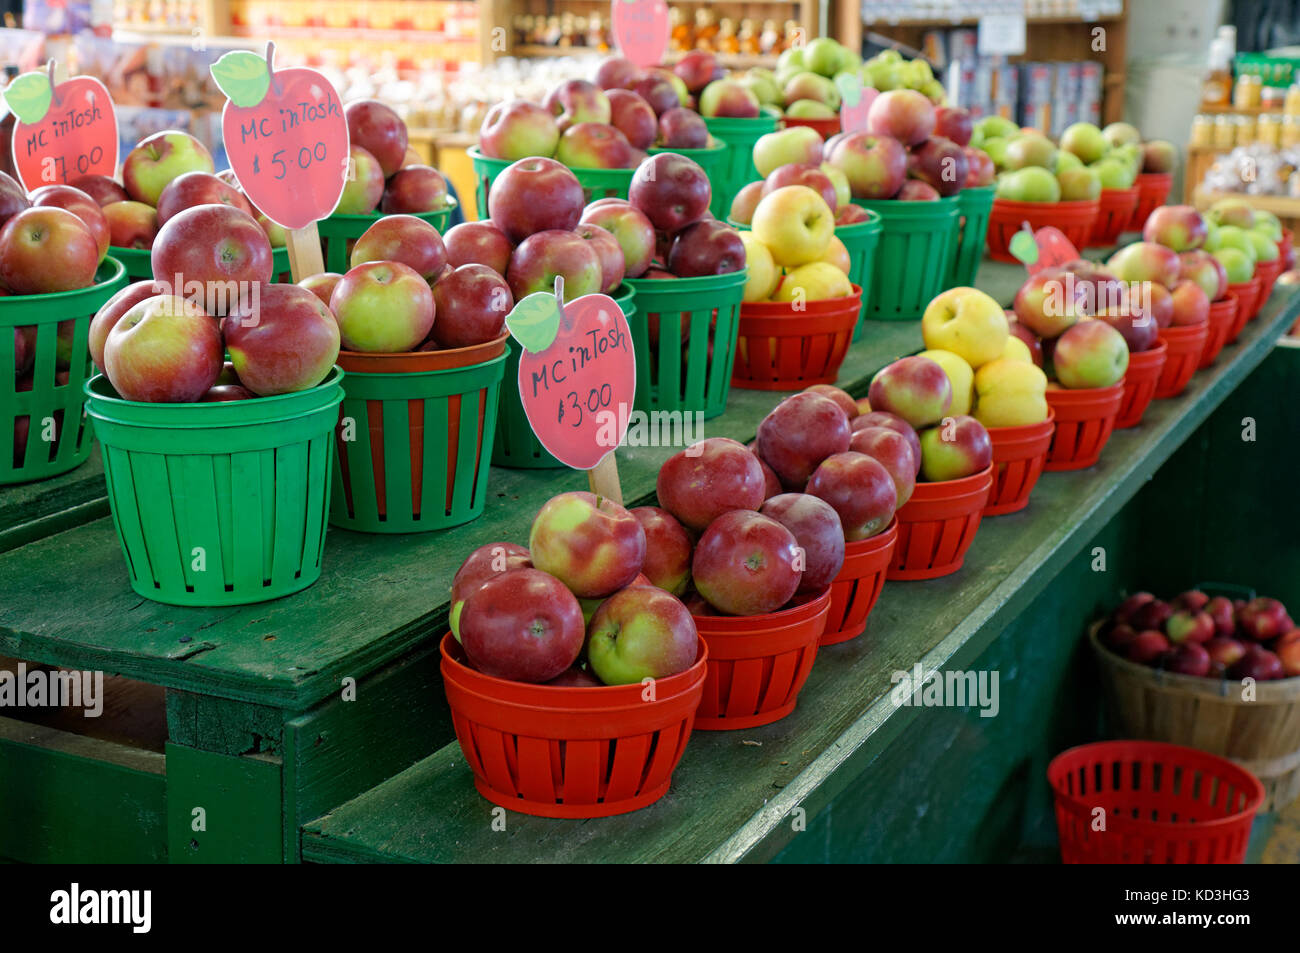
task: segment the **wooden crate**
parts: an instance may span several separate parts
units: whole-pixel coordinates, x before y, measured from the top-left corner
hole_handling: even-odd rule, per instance
[[[1169,742],[1195,748],[1226,757],[1257,775],[1267,793],[1261,812],[1280,810],[1300,796],[1300,678],[1258,683],[1253,700],[1243,700],[1239,682],[1198,677],[1162,671],[1127,661],[1100,644],[1098,624],[1088,635],[1102,675],[1103,692],[1116,734],[1121,737]]]

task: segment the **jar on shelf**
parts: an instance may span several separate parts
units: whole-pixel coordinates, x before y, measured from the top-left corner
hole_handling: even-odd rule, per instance
[[[1278,147],[1281,143],[1281,127],[1282,115],[1278,113],[1266,113],[1259,117],[1256,124],[1256,141],[1262,144]]]
[[[1195,147],[1214,147],[1214,123],[1211,116],[1204,114],[1198,114],[1193,119],[1190,138],[1190,144]]]
[[[1238,146],[1246,146],[1254,144],[1256,140],[1256,122],[1254,116],[1240,115],[1235,118],[1234,143]]]
[[[762,52],[758,33],[752,20],[744,19],[741,23],[738,40],[741,54],[756,56]]]
[[[690,26],[682,9],[677,6],[672,6],[669,11],[670,33],[670,40],[671,48],[677,52],[686,52],[693,48],[693,34]]]
[[[1262,82],[1259,76],[1250,74],[1242,74],[1238,78],[1233,91],[1233,107],[1239,109],[1251,109],[1258,108],[1262,101]]]
[[[1300,145],[1300,116],[1292,115],[1284,115],[1281,130],[1281,145],[1285,148]]]
[[[1235,146],[1235,128],[1230,115],[1218,115],[1214,123],[1214,149],[1229,151]]]
[[[780,37],[775,20],[769,19],[764,21],[759,39],[760,52],[764,54],[774,55],[781,52]]]
[[[1286,115],[1293,116],[1300,116],[1300,84],[1293,84],[1287,88],[1284,100],[1284,105],[1283,110]]]
[[[698,8],[695,13],[695,27],[694,44],[695,48],[712,51],[717,51],[717,37],[719,30],[715,15],[708,8]]]
[[[722,54],[729,55],[734,55],[740,52],[740,44],[736,33],[734,21],[728,18],[723,18],[719,24],[719,32],[717,38],[717,51]]]

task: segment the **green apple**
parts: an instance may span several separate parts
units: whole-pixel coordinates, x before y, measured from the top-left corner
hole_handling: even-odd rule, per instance
[[[868,61],[862,68],[864,82],[882,92],[904,87],[899,65],[891,62],[876,62]]]
[[[758,99],[761,104],[779,104],[783,103],[782,87],[777,82],[775,75],[771,71],[760,68],[753,68],[739,78],[739,82],[751,91]]]
[[[1060,187],[1061,201],[1086,201],[1098,199],[1102,188],[1101,178],[1093,168],[1080,167],[1059,172],[1057,176]]]
[[[1141,143],[1141,134],[1138,129],[1130,124],[1122,122],[1117,122],[1107,125],[1102,131],[1102,135],[1112,146],[1135,145]]]
[[[1054,203],[1061,201],[1061,189],[1056,177],[1046,169],[1035,166],[1003,173],[998,179],[995,191],[995,197],[1013,201]]]
[[[1257,221],[1257,213],[1245,200],[1236,198],[1229,198],[1216,201],[1205,214],[1207,219],[1217,225],[1235,226],[1242,228],[1252,228]]]
[[[776,69],[778,74],[785,71],[793,74],[807,69],[806,56],[806,47],[799,46],[789,48],[780,54],[777,60]]]
[[[1102,189],[1128,189],[1133,185],[1136,175],[1135,169],[1124,161],[1111,158],[1107,158],[1095,163],[1091,168],[1097,173]]]
[[[830,79],[810,71],[795,74],[783,87],[784,102],[787,107],[796,101],[803,99],[815,100],[826,104],[833,109],[838,109],[840,105],[841,95]]]
[[[835,208],[839,209],[850,204],[852,199],[850,184],[846,174],[841,170],[827,162],[823,162],[820,167],[821,171],[827,175],[835,189],[837,203]]]
[[[1236,248],[1248,255],[1253,263],[1257,258],[1257,251],[1249,230],[1235,225],[1220,225],[1214,232],[1205,247],[1212,252],[1225,248]]]
[[[1005,138],[996,136],[983,139],[981,148],[993,161],[996,168],[1001,169],[1005,168],[1006,151],[1009,140]]]
[[[979,131],[986,138],[1007,138],[1019,134],[1020,129],[1014,122],[1002,116],[996,115],[991,115],[982,118],[974,124],[974,129]]]
[[[1077,122],[1065,128],[1060,138],[1061,149],[1075,155],[1085,164],[1091,164],[1103,158],[1110,149],[1110,145],[1098,127],[1089,122]]]
[[[807,44],[804,50],[804,63],[806,68],[825,77],[830,77],[840,71],[843,60],[843,49],[837,41],[828,37],[818,37]]]
[[[1213,256],[1223,265],[1230,284],[1238,284],[1250,281],[1254,274],[1254,262],[1250,255],[1238,248],[1232,247],[1223,247],[1212,251]]]
[[[1073,169],[1079,169],[1084,167],[1084,163],[1074,154],[1063,149],[1058,152],[1056,164],[1053,170],[1058,176],[1063,172]]]
[[[1282,238],[1282,229],[1280,221],[1276,215],[1269,211],[1254,209],[1255,221],[1251,228],[1260,232],[1274,242],[1280,242]]]
[[[752,157],[756,170],[765,178],[778,167],[789,164],[816,164],[820,162],[823,140],[815,130],[806,126],[794,126],[765,134],[755,142],[752,152]]]
[[[1279,258],[1279,250],[1277,244],[1259,230],[1253,228],[1245,230],[1245,234],[1254,247],[1255,258],[1256,262],[1263,261],[1271,262]]]
[[[697,660],[699,639],[694,621],[682,602],[670,593],[652,586],[628,586],[603,601],[590,621],[587,636],[587,653],[589,666],[597,677],[607,685],[635,685],[647,679],[666,678],[690,668]]]
[[[814,119],[831,119],[837,115],[836,111],[825,103],[810,99],[800,99],[791,103],[785,111],[786,116],[797,118]]]
[[[925,96],[933,102],[941,104],[946,101],[946,89],[942,83],[936,78],[932,78],[922,85],[919,89]]]
[[[1025,133],[1011,140],[1007,145],[1004,157],[1004,164],[1008,169],[1016,170],[1034,166],[1047,170],[1054,169],[1058,151],[1056,146],[1048,138],[1037,133]]]

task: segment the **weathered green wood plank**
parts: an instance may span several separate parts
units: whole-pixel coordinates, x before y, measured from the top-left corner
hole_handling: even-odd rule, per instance
[[[306,826],[302,854],[307,860],[371,859],[380,854],[412,861],[724,861],[772,859],[792,838],[791,811],[801,807],[811,819],[836,797],[913,721],[917,708],[895,708],[888,699],[891,673],[922,663],[926,669],[968,668],[1061,571],[1087,567],[1087,544],[1272,348],[1272,343],[1300,310],[1300,298],[1278,296],[1210,371],[1198,375],[1181,398],[1154,403],[1141,427],[1115,434],[1099,465],[1085,472],[1045,474],[1027,511],[986,521],[962,571],[940,580],[887,584],[863,638],[823,651],[793,715],[775,725],[743,732],[695,733],[668,797],[643,812],[602,821],[567,822],[508,814],[506,832],[491,830],[491,805],[477,795],[457,745],[451,744],[390,781]]]
[[[484,516],[471,524],[441,533],[388,537],[331,530],[327,537],[323,573],[319,582],[296,596],[252,606],[208,610],[168,607],[137,597],[127,586],[124,562],[110,520],[103,519],[0,555],[0,588],[8,596],[0,608],[0,653],[74,667],[103,669],[173,689],[303,711],[332,694],[343,677],[361,677],[444,632],[449,582],[465,553],[491,538],[523,538],[530,515],[550,496],[565,489],[585,488],[585,476],[571,471],[516,471],[493,469]],[[840,377],[862,393],[874,371],[896,357],[922,347],[917,323],[874,322],[847,358]],[[706,423],[706,434],[751,439],[759,420],[780,397],[770,392],[732,391],[727,414]],[[620,450],[620,467],[626,498],[632,501],[651,495],[659,466],[675,447],[640,447]],[[76,600],[66,598],[71,579],[77,580]]]
[[[167,830],[169,858],[172,863],[280,863],[284,861],[281,822],[281,766],[278,760],[265,756],[233,756],[167,743]]]
[[[105,494],[105,484],[101,457],[97,443],[86,462],[72,471],[50,479],[31,483],[0,486],[0,553],[37,539],[106,516],[109,511]]]
[[[0,718],[0,819],[0,857],[27,863],[157,863],[166,861],[165,760],[163,755],[8,718]]]

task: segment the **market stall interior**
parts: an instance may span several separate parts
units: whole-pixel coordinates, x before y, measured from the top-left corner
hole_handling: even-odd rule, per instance
[[[1299,462],[1284,395],[1300,383],[1300,270],[1295,270],[1291,59],[1244,48],[1218,20],[1181,145],[1127,120],[1134,3],[994,2],[969,15],[946,4],[684,4],[400,1],[351,11],[326,5],[184,4],[164,14],[121,4],[110,32],[28,17],[0,38],[13,57],[0,135],[0,448],[0,831],[0,859],[21,862],[838,862],[1293,863],[1300,808],[1300,554],[1291,538],[1300,513],[1287,477]],[[170,42],[196,28],[213,37],[203,51]],[[192,805],[215,805],[199,831]]]

